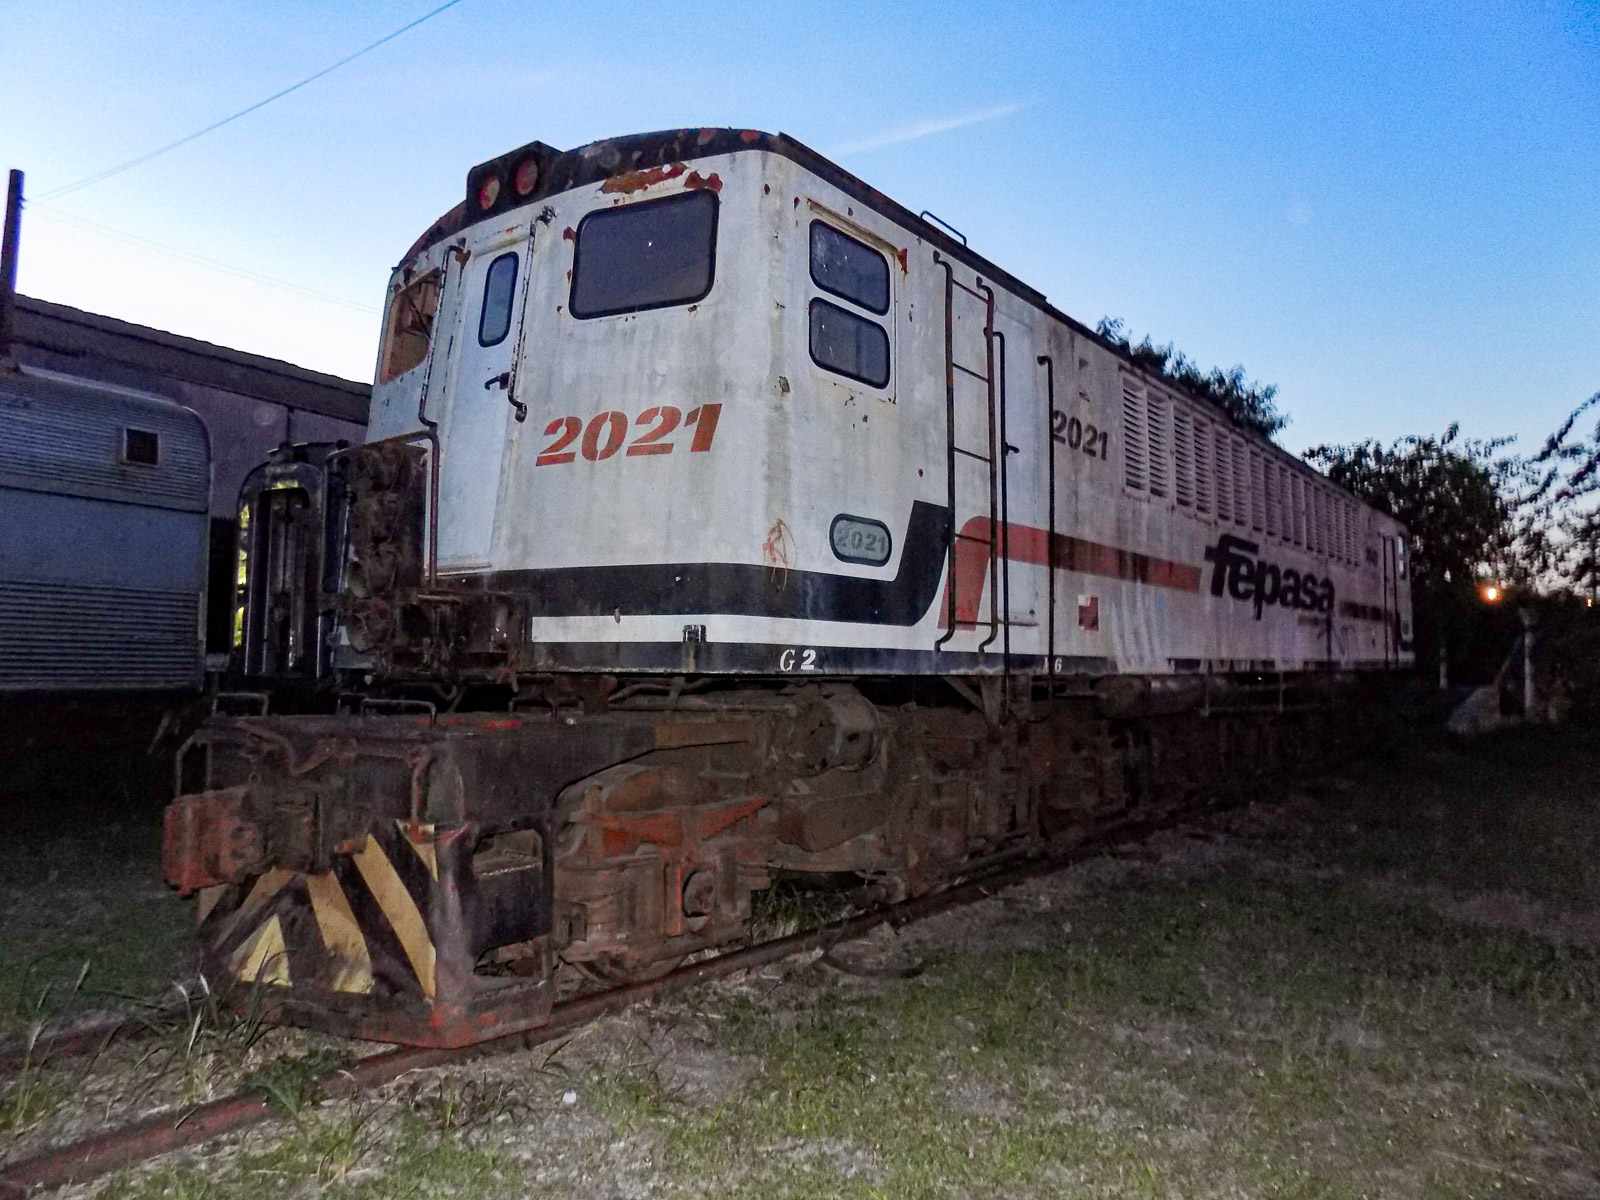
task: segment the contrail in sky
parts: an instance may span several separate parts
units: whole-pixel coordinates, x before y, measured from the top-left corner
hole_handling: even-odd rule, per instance
[[[1030,106],[1024,103],[1008,103],[989,107],[950,117],[928,119],[889,129],[869,137],[835,146],[830,153],[840,157],[918,140],[931,136],[1011,116]]]

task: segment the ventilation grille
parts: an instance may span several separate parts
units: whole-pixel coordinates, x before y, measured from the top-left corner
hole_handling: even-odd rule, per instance
[[[1144,491],[1148,485],[1148,453],[1144,419],[1142,390],[1128,382],[1124,382],[1122,392],[1122,407],[1124,474],[1127,488]]]
[[[201,670],[197,593],[7,581],[0,583],[0,689],[67,688],[174,688],[198,686]]]
[[[1193,507],[1195,503],[1196,471],[1193,418],[1183,406],[1176,406],[1173,411],[1174,498],[1177,504],[1186,507]]]
[[[1172,439],[1169,426],[1170,407],[1165,397],[1151,392],[1146,398],[1145,409],[1148,450],[1149,490],[1152,497],[1167,497],[1171,494],[1170,471],[1172,456]]]

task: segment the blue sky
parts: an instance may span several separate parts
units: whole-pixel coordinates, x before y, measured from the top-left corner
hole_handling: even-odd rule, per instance
[[[469,0],[293,95],[151,163],[27,212],[21,268],[22,291],[358,378],[370,378],[386,272],[419,231],[459,198],[468,166],[534,138],[565,148],[614,134],[685,125],[724,124],[788,131],[914,209],[931,209],[967,233],[972,245],[1089,324],[1108,313],[1179,346],[1204,365],[1242,362],[1254,377],[1279,384],[1288,447],[1437,430],[1456,418],[1473,435],[1518,434],[1533,444],[1600,381],[1600,4],[1162,5],[1115,4],[647,5]],[[430,10],[434,3],[89,4],[11,6],[0,64],[0,165],[23,167],[36,197],[182,135],[285,86]]]

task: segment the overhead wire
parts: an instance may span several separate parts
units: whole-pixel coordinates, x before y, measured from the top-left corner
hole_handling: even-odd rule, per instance
[[[462,2],[462,0],[446,0],[446,2],[408,23],[331,64],[266,97],[184,136],[149,151],[46,193],[35,200],[36,204],[47,203],[131,170],[173,150],[192,142],[297,91],[390,42]]]

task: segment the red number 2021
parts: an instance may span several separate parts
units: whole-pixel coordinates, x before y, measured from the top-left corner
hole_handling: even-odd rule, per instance
[[[626,441],[629,422],[627,414],[617,410],[608,410],[591,417],[586,426],[578,416],[563,416],[552,419],[544,430],[545,436],[555,438],[537,456],[535,465],[552,465],[574,462],[580,452],[585,460],[598,462],[615,456]],[[626,448],[625,457],[670,454],[676,444],[667,438],[681,425],[693,429],[688,452],[706,452],[712,448],[722,404],[707,404],[690,409],[686,414],[674,406],[651,406],[640,413],[631,423],[643,430]],[[579,443],[576,451],[570,448],[575,441]]]

